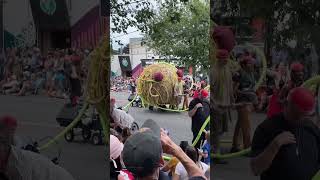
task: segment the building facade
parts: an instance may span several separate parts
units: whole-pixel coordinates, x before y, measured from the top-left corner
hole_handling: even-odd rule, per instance
[[[142,66],[142,61],[147,60],[151,60],[152,58],[156,59],[160,59],[160,56],[156,55],[154,51],[145,44],[142,37],[138,37],[140,38],[130,38],[129,43],[129,54],[113,55],[112,59],[111,68],[112,72],[117,76],[127,76],[138,77],[142,71],[143,67]],[[126,73],[121,66],[120,61],[122,60],[118,57],[121,57],[126,55],[130,62],[131,68],[130,73]]]
[[[106,33],[109,28],[109,17],[100,17],[100,0],[8,0],[3,4],[4,36],[4,43],[5,47],[30,46],[35,45],[45,51],[54,48],[92,48],[97,45],[103,33]]]

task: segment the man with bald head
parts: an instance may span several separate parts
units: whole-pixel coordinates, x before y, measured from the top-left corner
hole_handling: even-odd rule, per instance
[[[261,176],[261,180],[270,179],[285,179],[310,180],[320,168],[320,131],[308,117],[315,111],[315,98],[311,91],[302,87],[298,87],[291,90],[284,104],[284,112],[274,116],[266,120],[258,126],[253,137],[251,167],[254,174]]]
[[[5,116],[0,118],[0,179],[17,180],[73,180],[73,177],[66,171],[60,167],[56,165],[50,160],[38,154],[20,149],[14,146],[14,139],[15,133],[17,126],[17,120],[9,116]]]

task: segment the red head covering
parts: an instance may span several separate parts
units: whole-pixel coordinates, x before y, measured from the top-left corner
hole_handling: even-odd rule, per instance
[[[203,98],[207,98],[208,96],[209,95],[207,90],[202,89],[200,92],[200,93]]]
[[[303,71],[304,70],[304,66],[300,63],[292,63],[290,67],[291,71]]]
[[[229,54],[229,52],[227,50],[223,49],[218,49],[217,52],[216,56],[218,60],[224,60],[224,61],[228,60]]]
[[[219,49],[224,49],[228,51],[229,52],[231,52],[235,45],[235,39],[234,34],[230,28],[225,26],[217,26],[219,27],[215,27],[213,32],[212,36],[217,45]]]
[[[309,90],[303,87],[298,87],[291,90],[288,96],[288,101],[289,101],[293,103],[298,107],[301,112],[308,113],[313,111],[315,107],[315,98],[312,92]]]
[[[154,77],[153,77],[155,81],[159,82],[163,80],[164,77],[162,73],[160,72],[156,72],[155,74],[154,72]]]
[[[4,117],[0,117],[0,129],[10,130],[14,130],[13,131],[17,128],[17,121],[14,117],[10,116],[2,116]]]
[[[178,77],[183,77],[183,71],[182,70],[178,70],[177,73]]]

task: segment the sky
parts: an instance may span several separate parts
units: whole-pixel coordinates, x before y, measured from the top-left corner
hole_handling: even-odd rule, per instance
[[[127,34],[122,33],[120,34],[111,32],[111,38],[113,41],[112,45],[113,49],[117,50],[117,49],[121,47],[119,44],[114,41],[119,40],[120,40],[122,44],[124,44],[125,45],[129,43],[129,39],[132,38],[143,37],[143,36],[139,30],[137,28],[133,27],[129,27],[127,31],[129,33]],[[150,0],[149,1],[155,8],[159,8],[158,7],[155,0]],[[110,28],[114,27],[110,19],[111,24]]]
[[[127,44],[129,43],[129,39],[132,38],[143,37],[143,35],[141,35],[141,30],[140,32],[137,28],[132,27],[128,28],[127,33],[128,31],[128,34],[120,33],[122,34],[114,33],[111,32],[111,38],[113,41],[112,45],[113,49],[117,50],[117,49],[121,47],[122,46],[118,45],[119,44],[114,41],[119,40],[120,40],[122,44],[126,45]]]

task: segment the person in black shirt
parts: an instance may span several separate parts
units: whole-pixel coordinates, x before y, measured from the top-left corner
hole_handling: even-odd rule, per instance
[[[320,131],[311,120],[307,117],[314,112],[315,104],[315,99],[312,92],[302,87],[298,87],[291,90],[285,103],[285,108],[283,112],[266,120],[257,127],[253,139],[251,150],[251,166],[252,170],[255,175],[260,175],[261,180],[277,179],[282,180],[286,179],[295,180],[310,180],[318,172],[320,165]]]
[[[205,90],[201,90],[198,97],[192,100],[189,105],[189,111],[188,115],[192,118],[192,125],[191,129],[193,133],[193,141],[195,140],[203,124],[209,116],[210,114],[210,104],[208,100],[206,99],[208,96],[208,92]],[[205,135],[206,134],[202,133],[201,137],[195,146],[195,147],[200,149],[201,144],[202,143],[200,142],[205,140]],[[206,129],[207,131],[209,126],[207,126]]]

